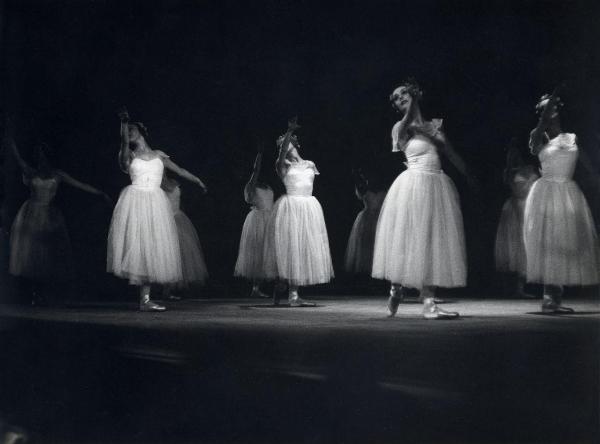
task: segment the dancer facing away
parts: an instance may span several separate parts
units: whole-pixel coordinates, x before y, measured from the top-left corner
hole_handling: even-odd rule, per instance
[[[503,206],[497,230],[495,244],[495,258],[496,270],[503,273],[516,274],[517,283],[516,296],[530,298],[534,296],[525,292],[524,288],[526,280],[527,261],[523,236],[523,226],[525,202],[528,194],[534,182],[540,177],[534,166],[525,164],[513,140],[507,153],[506,166],[504,173],[504,182],[510,188],[511,194]]]
[[[273,191],[269,185],[259,182],[264,146],[260,143],[250,178],[244,189],[244,197],[246,202],[253,207],[246,217],[243,227],[240,242],[238,255],[234,271],[234,276],[243,277],[252,281],[253,285],[250,297],[262,297],[266,298],[270,297],[260,290],[260,282],[266,278],[264,265],[265,261],[263,256],[264,250],[265,233],[273,205]],[[274,254],[270,250],[268,254]]]
[[[299,127],[295,118],[288,122],[288,129],[285,134],[278,138],[279,153],[276,163],[276,170],[286,189],[286,193],[275,202],[268,225],[264,250],[266,277],[284,281],[289,285],[289,302],[291,306],[312,305],[298,297],[298,287],[329,282],[334,275],[331,259],[327,231],[321,206],[312,193],[315,175],[320,174],[312,161],[302,159],[299,153],[300,144],[294,133]]]
[[[119,113],[121,124],[121,146],[119,154],[119,164],[122,170],[130,175],[132,184],[123,189],[113,213],[108,237],[107,258],[107,270],[120,277],[128,279],[129,283],[140,287],[140,311],[164,311],[165,307],[150,301],[151,283],[168,284],[175,284],[183,280],[181,254],[176,223],[168,197],[161,187],[164,168],[168,169],[205,189],[204,184],[195,176],[177,165],[162,151],[152,149],[147,142],[148,134],[145,126],[139,122],[130,123],[128,111],[123,108]]]
[[[445,319],[459,317],[458,313],[443,310],[435,304],[435,287],[461,287],[466,285],[466,254],[464,241],[463,224],[458,195],[452,180],[441,171],[439,152],[445,154],[461,173],[466,174],[466,168],[462,160],[447,141],[443,132],[441,119],[426,121],[422,117],[419,103],[422,93],[416,82],[409,80],[397,88],[390,97],[393,105],[404,117],[392,128],[392,139],[393,151],[403,151],[407,159],[408,169],[400,174],[390,188],[383,203],[378,222],[375,242],[372,277],[391,281],[390,295],[388,302],[389,316],[394,316],[402,299],[402,285],[419,289],[423,303],[423,314],[426,319]]]
[[[559,113],[560,99],[555,91],[553,95],[543,95],[536,107],[540,115],[538,123],[530,135],[529,146],[533,155],[537,155],[541,163],[541,177],[533,185],[527,198],[525,208],[524,235],[527,258],[527,281],[544,285],[542,311],[548,313],[570,313],[574,310],[561,305],[564,285],[596,285],[599,281],[598,268],[600,264],[597,235],[593,218],[585,198],[578,186],[572,179],[578,157],[578,148],[575,134],[562,132]]]
[[[355,184],[355,193],[357,198],[363,202],[363,208],[357,215],[349,236],[345,256],[345,271],[349,273],[364,274],[371,274],[373,259],[373,253],[377,223],[380,211],[386,192],[376,189],[370,185],[370,181],[366,177],[360,169],[353,172]]]
[[[163,298],[173,300],[182,299],[173,293],[175,287],[182,289],[188,288],[192,284],[204,284],[208,277],[208,273],[200,241],[196,230],[193,224],[186,214],[181,209],[180,203],[181,199],[181,188],[179,182],[168,175],[166,171],[164,171],[161,187],[166,193],[171,205],[176,224],[181,255],[182,271],[182,280],[174,284],[167,284],[163,286]],[[206,193],[206,187],[201,185],[203,193]],[[196,178],[195,183],[200,184],[201,180]]]
[[[89,193],[103,197],[111,205],[108,195],[90,185],[80,182],[61,170],[54,168],[49,159],[49,146],[42,144],[36,147],[36,166],[31,166],[22,158],[12,135],[8,133],[3,142],[10,148],[23,172],[24,183],[30,188],[31,196],[21,207],[12,225],[10,240],[10,253],[9,270],[12,274],[26,279],[30,287],[34,304],[43,304],[47,302],[45,292],[51,283],[66,283],[72,276],[72,258],[70,242],[63,215],[59,209],[52,204],[60,183],[64,183]]]

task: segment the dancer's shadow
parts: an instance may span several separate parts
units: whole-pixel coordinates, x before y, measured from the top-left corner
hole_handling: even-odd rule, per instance
[[[314,308],[318,308],[325,307],[325,305],[316,304],[314,305],[309,305],[295,306],[293,307],[286,303],[282,304],[277,304],[279,305],[271,304],[267,304],[245,305],[240,305],[239,308],[244,310],[255,309],[293,309]]]
[[[581,315],[585,316],[590,315],[600,315],[600,311],[576,311],[572,313],[546,313],[539,311],[541,312],[528,312],[525,314],[536,315],[544,316],[557,317],[564,317],[566,316],[571,317]]]

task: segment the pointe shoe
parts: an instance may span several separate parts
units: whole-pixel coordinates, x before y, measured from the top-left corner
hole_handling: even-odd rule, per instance
[[[425,302],[423,309],[423,315],[425,319],[434,320],[450,319],[454,319],[459,317],[459,313],[447,311],[442,309],[436,305],[433,301]]]
[[[259,290],[255,290],[253,289],[250,295],[251,298],[269,298],[270,296],[266,294]]]
[[[290,292],[290,294],[288,300],[290,307],[302,307],[300,306],[308,307],[306,306],[313,307],[317,305],[315,303],[304,300],[298,296],[298,293],[294,291],[295,292]]]
[[[402,291],[397,289],[398,288],[391,286],[389,293],[388,303],[389,317],[392,317],[396,315],[399,305],[403,299],[403,295]]]
[[[575,312],[573,308],[563,306],[552,301],[545,301],[542,305],[542,311],[543,313],[566,314],[570,314]]]
[[[163,306],[155,303],[149,300],[148,301],[140,302],[140,308],[139,306],[140,311],[145,312],[159,312],[166,311],[166,307]]]

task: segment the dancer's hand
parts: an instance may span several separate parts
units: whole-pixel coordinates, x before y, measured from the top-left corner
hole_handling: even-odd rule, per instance
[[[199,180],[198,183],[198,185],[201,189],[202,194],[204,195],[208,193],[208,189],[206,185],[203,182]]]
[[[127,110],[125,106],[123,106],[123,107],[119,109],[118,113],[117,113],[119,118],[121,122],[125,123],[129,121],[130,118]]]
[[[551,118],[555,117],[558,113],[558,109],[562,104],[560,98],[556,95],[551,95],[548,99],[541,114],[540,119],[542,122],[547,123],[549,122]]]

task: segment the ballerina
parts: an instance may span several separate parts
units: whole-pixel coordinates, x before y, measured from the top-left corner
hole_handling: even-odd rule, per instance
[[[436,305],[435,292],[436,287],[462,287],[466,285],[466,254],[464,241],[463,224],[458,194],[452,181],[441,170],[439,152],[444,153],[460,172],[466,175],[466,168],[462,160],[447,141],[443,132],[441,119],[426,121],[422,117],[419,104],[422,93],[415,81],[409,80],[397,88],[390,97],[393,105],[404,117],[392,128],[392,151],[403,151],[407,159],[408,169],[400,174],[389,189],[380,212],[375,241],[372,277],[391,281],[390,295],[388,302],[389,316],[394,316],[402,299],[402,285],[419,289],[423,305],[423,314],[426,319],[445,319],[458,317],[459,313],[446,311]]]
[[[374,190],[369,181],[360,170],[356,170],[353,175],[355,180],[355,193],[357,198],[363,202],[363,208],[357,215],[348,240],[347,245],[344,264],[345,271],[349,273],[370,274],[372,269],[373,255],[375,236],[380,209],[386,194],[385,191]]]
[[[23,172],[24,184],[30,188],[30,197],[21,207],[12,225],[10,236],[10,248],[9,273],[27,279],[31,285],[32,303],[36,304],[45,303],[44,290],[50,282],[66,283],[72,277],[73,269],[71,245],[62,212],[53,203],[59,184],[64,183],[88,193],[103,197],[110,205],[111,201],[107,194],[90,185],[83,183],[61,170],[54,168],[50,161],[48,153],[49,147],[45,144],[38,145],[35,150],[37,162],[34,168],[22,158],[12,135],[8,134],[3,142],[9,147]]]
[[[243,277],[252,281],[253,285],[250,297],[259,297],[266,298],[270,297],[260,290],[260,283],[267,277],[265,273],[263,256],[264,250],[265,232],[273,205],[273,191],[270,186],[259,181],[264,146],[260,143],[250,178],[244,189],[244,197],[246,202],[253,207],[246,217],[243,227],[240,242],[238,255],[234,271],[234,276]]]
[[[198,185],[206,192],[206,187],[200,179],[177,165],[163,151],[151,149],[147,141],[148,133],[146,127],[140,122],[130,122],[127,110],[123,108],[119,113],[120,122],[121,146],[119,154],[119,164],[122,170],[130,175],[132,184],[123,189],[114,210],[109,231],[107,250],[107,271],[128,280],[130,284],[140,287],[140,300],[139,307],[141,311],[165,311],[165,307],[150,300],[151,283],[175,284],[183,280],[182,262],[176,222],[169,199],[161,187],[164,168]]]
[[[538,156],[541,163],[541,177],[533,185],[526,200],[524,222],[524,239],[527,258],[527,282],[544,284],[542,311],[546,313],[572,313],[574,309],[561,305],[564,285],[596,285],[599,281],[598,269],[600,262],[597,235],[593,218],[584,195],[572,178],[578,158],[578,150],[576,134],[562,132],[558,107],[562,104],[555,91],[552,95],[544,95],[536,105],[536,110],[541,113],[538,123],[531,133],[529,143],[532,154]]]
[[[495,244],[495,258],[496,270],[503,273],[513,273],[517,275],[517,296],[529,298],[534,297],[524,291],[526,279],[527,266],[525,248],[523,237],[523,225],[525,201],[533,183],[540,177],[533,165],[525,165],[516,147],[513,145],[508,149],[506,167],[504,171],[504,181],[511,191],[511,195],[503,206],[497,230]]]
[[[163,286],[163,295],[165,299],[178,300],[181,298],[172,293],[175,286],[180,289],[186,288],[192,284],[204,284],[208,277],[208,273],[203,252],[197,232],[193,224],[186,214],[181,209],[180,203],[181,197],[181,188],[179,182],[164,172],[161,187],[166,193],[171,205],[176,224],[181,255],[182,271],[182,280],[174,284],[168,284]],[[202,181],[196,177],[195,183],[199,184]],[[206,193],[206,189],[203,185],[202,190]]]
[[[288,131],[276,140],[279,150],[276,166],[277,174],[285,185],[286,191],[275,203],[269,220],[264,248],[265,273],[268,278],[281,280],[288,284],[288,299],[290,306],[314,305],[300,298],[298,294],[298,287],[329,282],[334,276],[330,253],[328,237],[322,209],[318,201],[312,194],[314,177],[319,174],[314,162],[302,159],[299,153],[300,144],[294,133],[299,127],[295,118],[288,122]],[[275,303],[279,302],[275,296]]]

